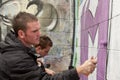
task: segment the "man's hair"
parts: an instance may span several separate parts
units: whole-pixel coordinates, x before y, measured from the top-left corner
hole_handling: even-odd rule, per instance
[[[36,47],[40,46],[42,48],[40,49],[44,49],[48,46],[52,47],[53,46],[53,42],[52,41],[48,36],[44,35],[40,36],[39,44],[34,47]]]
[[[20,12],[13,18],[12,22],[12,26],[14,31],[17,36],[18,36],[18,31],[21,30],[26,31],[27,27],[27,23],[31,22],[38,21],[37,17],[36,16],[26,12]]]

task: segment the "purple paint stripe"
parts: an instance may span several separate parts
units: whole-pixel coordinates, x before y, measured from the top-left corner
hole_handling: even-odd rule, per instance
[[[88,35],[89,32],[91,37],[93,44],[95,39],[97,29],[99,28],[98,37],[99,37],[98,41],[99,39],[98,43],[99,41],[98,45],[99,47],[98,54],[97,58],[98,56],[97,72],[97,80],[105,80],[106,66],[106,65],[107,49],[105,44],[107,43],[107,39],[108,27],[108,22],[107,22],[109,14],[109,0],[98,0],[98,4],[95,17],[94,19],[93,17],[89,9],[88,10],[89,2],[88,3],[86,9],[84,8],[86,7],[83,7],[83,11],[81,11],[85,13],[82,13],[81,20],[81,27],[82,25],[81,30],[81,63],[83,63],[87,58],[88,60],[88,37],[89,33]],[[88,80],[88,78],[84,77],[86,76],[81,75],[81,79],[79,80]]]

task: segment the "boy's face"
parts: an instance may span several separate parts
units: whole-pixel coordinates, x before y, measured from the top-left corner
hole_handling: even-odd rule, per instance
[[[42,56],[43,57],[47,55],[48,55],[48,53],[51,47],[49,46],[48,45],[45,49],[41,49],[39,45],[37,48],[36,46],[36,52]]]

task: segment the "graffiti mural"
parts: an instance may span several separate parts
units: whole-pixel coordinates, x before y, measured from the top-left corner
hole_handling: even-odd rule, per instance
[[[20,3],[19,5],[18,1],[14,1],[11,0],[7,1],[3,2],[5,1],[1,1],[0,6],[0,31],[1,35],[0,36],[0,40],[3,40],[4,38],[11,26],[11,20],[14,15],[20,11]],[[13,8],[15,10],[10,10]]]
[[[78,6],[77,5],[78,9],[79,10],[75,9],[77,10],[75,15],[79,15],[75,18],[77,18],[76,23],[76,28],[79,28],[77,29],[76,30],[76,34],[77,36],[75,41],[75,46],[77,46],[77,47],[74,54],[74,65],[76,62],[76,66],[78,64],[82,64],[84,61],[92,56],[97,57],[98,61],[97,67],[93,74],[92,74],[88,77],[81,75],[81,79],[79,80],[105,80],[106,78],[106,69],[107,53],[108,40],[108,36],[109,18],[109,7],[110,1],[108,0],[78,0],[76,1],[80,2]],[[77,54],[79,57],[75,57]],[[80,45],[76,44],[77,43],[81,44]],[[77,33],[80,32],[79,34]],[[80,57],[80,59],[78,58]],[[79,49],[81,50],[78,50]]]
[[[96,4],[92,2],[89,0],[87,0],[85,3],[84,7],[83,7],[81,22],[81,48],[82,46],[81,53],[81,62],[85,61],[88,57],[88,47],[87,47],[89,43],[88,35],[89,35],[93,44],[94,44],[95,39],[97,30],[98,30],[98,52],[96,53],[97,55],[98,62],[97,66],[98,64],[97,69],[97,80],[102,80],[104,79],[106,74],[105,75],[106,71],[106,66],[107,50],[107,40],[108,36],[107,38],[108,34],[107,36],[108,30],[108,21],[107,21],[109,18],[109,0],[104,1],[104,3],[102,3],[103,1],[101,0],[97,1],[99,0],[95,0]],[[90,5],[90,2],[95,5],[95,10],[94,10],[91,8],[89,7],[93,5]],[[102,8],[103,5],[106,8]],[[84,76],[83,80],[86,80]]]
[[[10,24],[12,18],[14,18],[12,17],[18,13],[18,12],[23,11],[29,12],[39,17],[39,18],[43,17],[41,18],[49,18],[47,17],[49,16],[53,16],[51,17],[49,17],[51,20],[49,21],[51,22],[46,22],[47,25],[45,25],[47,30],[51,30],[55,27],[57,23],[57,19],[58,15],[56,10],[52,4],[47,4],[49,3],[44,4],[43,2],[39,0],[35,0],[29,1],[30,0],[26,1],[28,0],[23,0],[24,2],[21,1],[21,2],[18,0],[12,0],[4,1],[5,0],[1,1],[0,8],[0,10],[1,14],[0,12],[1,22],[0,20],[1,26],[1,34],[2,32],[1,36],[1,40],[3,40],[7,32],[6,30],[11,26],[11,22]],[[44,15],[42,14],[48,13],[49,10],[52,14]],[[44,8],[48,8],[47,10]],[[23,5],[20,4],[22,3]],[[50,24],[47,24],[48,23]]]

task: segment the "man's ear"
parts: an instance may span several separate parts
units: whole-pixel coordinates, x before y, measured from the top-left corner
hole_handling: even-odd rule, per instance
[[[23,30],[19,30],[18,32],[18,36],[21,38],[24,38],[25,36],[25,32]]]

